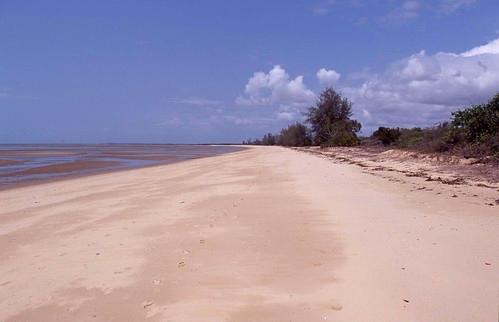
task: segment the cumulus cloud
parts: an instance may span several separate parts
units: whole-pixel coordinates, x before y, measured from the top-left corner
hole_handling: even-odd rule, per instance
[[[497,39],[487,44],[477,47],[463,53],[461,55],[466,57],[470,57],[482,54],[499,54],[499,39]]]
[[[429,54],[424,51],[416,53],[391,64],[382,72],[376,73],[365,71],[347,78],[348,85],[335,87],[354,103],[354,117],[360,120],[367,132],[379,126],[427,126],[449,119],[451,112],[463,107],[488,101],[499,89],[499,39],[460,53],[439,52],[434,54]],[[316,95],[305,83],[302,76],[291,78],[281,66],[275,66],[268,72],[257,72],[248,80],[244,92],[237,100],[240,105],[259,106],[267,106],[271,108],[257,111],[271,115],[274,120],[283,122],[303,120],[303,111],[314,102]],[[338,82],[340,75],[336,71],[323,68],[318,71],[316,76],[321,84]]]
[[[284,104],[300,106],[309,104],[314,100],[315,94],[305,86],[303,76],[298,76],[292,80],[284,68],[276,64],[268,73],[262,72],[256,72],[248,81],[245,87],[245,95],[238,97],[236,103],[240,105],[265,106],[280,104]]]
[[[322,68],[316,73],[317,79],[318,79],[320,84],[326,86],[331,86],[337,83],[339,80],[341,76],[339,73],[334,70],[328,70],[324,68]]]
[[[433,55],[429,55],[422,51],[392,64],[384,73],[370,75],[361,85],[343,88],[343,92],[353,100],[358,111],[368,111],[369,115],[364,120],[372,126],[383,125],[399,125],[408,126],[427,125],[447,119],[451,112],[462,106],[486,101],[499,90],[499,39],[482,46],[477,47],[463,53],[437,53]],[[359,115],[367,116],[366,112]]]
[[[301,108],[294,106],[280,105],[275,115],[277,119],[277,120],[288,121],[300,121],[304,119],[304,116],[303,111]]]

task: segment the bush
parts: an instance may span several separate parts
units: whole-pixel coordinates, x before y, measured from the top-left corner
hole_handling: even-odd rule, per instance
[[[417,127],[409,129],[405,128],[400,129],[400,135],[397,144],[398,147],[407,148],[415,147],[419,145],[423,140],[424,138],[424,134],[422,129]]]
[[[385,146],[392,145],[396,147],[418,150],[428,152],[446,152],[452,149],[455,144],[459,141],[459,138],[450,124],[446,122],[432,127],[424,128],[418,128],[418,127],[409,129],[405,128],[389,128],[381,127],[373,133],[372,137],[381,141]]]
[[[311,145],[312,141],[310,137],[309,132],[305,125],[298,123],[290,125],[286,128],[282,129],[280,133],[278,143],[283,146],[307,146]]]
[[[499,133],[499,92],[486,104],[473,106],[469,108],[459,111],[453,113],[452,125],[456,130],[461,132],[467,142],[475,144],[491,143]]]
[[[371,135],[375,138],[381,141],[384,146],[387,146],[392,144],[398,141],[399,137],[401,136],[401,132],[399,128],[392,128],[380,127]]]
[[[357,145],[361,142],[355,133],[358,131],[351,127],[357,126],[356,123],[347,121],[338,121],[330,125],[329,133],[328,135],[329,137],[327,141],[321,143],[321,147],[347,146],[353,146]]]
[[[349,146],[358,144],[359,140],[356,134],[361,128],[361,124],[355,120],[351,120],[352,112],[352,103],[345,97],[335,91],[331,88],[326,88],[319,97],[315,105],[309,108],[307,115],[307,122],[311,125],[311,129],[313,136],[313,140],[315,144],[323,146]]]

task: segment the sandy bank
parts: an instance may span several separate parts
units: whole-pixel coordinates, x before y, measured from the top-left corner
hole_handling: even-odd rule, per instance
[[[498,315],[499,269],[499,207],[487,206],[473,196],[480,187],[446,185],[439,182],[427,182],[428,189],[418,190],[412,184],[366,174],[361,168],[282,148],[261,147],[225,155],[161,166],[118,172],[0,191],[0,320],[15,321],[238,321],[495,321]],[[463,195],[455,198],[457,188]]]

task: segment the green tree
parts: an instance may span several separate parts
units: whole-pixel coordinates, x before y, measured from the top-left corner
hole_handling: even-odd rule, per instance
[[[312,141],[310,137],[309,132],[306,126],[300,123],[297,123],[290,125],[286,128],[282,129],[279,136],[278,144],[284,146],[307,146],[311,145]]]
[[[265,134],[261,141],[261,144],[264,145],[270,145],[268,146],[276,145],[277,143],[277,137],[271,133]]]
[[[309,108],[307,115],[307,122],[311,125],[311,129],[313,136],[313,140],[315,144],[323,146],[351,146],[356,145],[360,142],[356,134],[361,130],[361,125],[358,121],[351,119],[352,113],[352,103],[345,97],[338,93],[333,88],[326,88],[320,95],[315,105]]]

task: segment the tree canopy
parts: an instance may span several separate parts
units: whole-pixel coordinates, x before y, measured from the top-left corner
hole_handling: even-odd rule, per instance
[[[326,88],[319,96],[315,105],[309,108],[307,115],[307,121],[310,125],[313,136],[313,143],[322,146],[348,146],[357,145],[359,141],[356,134],[361,130],[361,125],[358,121],[351,119],[352,114],[352,103],[345,97],[331,88]]]

